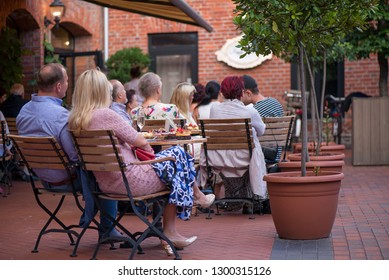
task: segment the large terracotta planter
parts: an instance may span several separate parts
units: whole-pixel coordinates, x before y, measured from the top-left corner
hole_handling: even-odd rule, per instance
[[[344,177],[343,173],[332,171],[322,171],[318,177],[312,172],[307,172],[307,176],[301,177],[301,172],[281,172],[268,174],[264,176],[264,180],[267,181],[267,185],[272,213],[274,223],[279,237],[284,239],[303,240],[326,238],[330,235],[334,222],[336,214],[338,202],[338,196],[341,184],[341,181]]]
[[[311,161],[343,161],[345,158],[345,154],[340,152],[320,152],[318,156],[314,153],[309,153],[309,157]],[[295,153],[293,154],[289,154],[287,157],[288,160],[293,161],[301,161],[301,153]]]
[[[337,161],[311,161],[306,163],[307,172],[308,171],[314,171],[315,168],[319,168],[319,172],[322,171],[333,171],[342,172],[342,169],[345,163],[341,160]],[[278,163],[278,166],[282,172],[300,171],[301,169],[301,162],[299,161],[282,161]]]
[[[346,149],[345,145],[341,144],[337,144],[334,142],[329,142],[328,144],[326,143],[322,143],[321,146],[320,151],[325,152],[344,152],[345,148]],[[296,153],[301,153],[302,148],[302,144],[300,143],[295,143],[293,146],[293,152]],[[308,144],[308,151],[312,151],[311,152],[315,151],[315,147],[313,143],[311,142],[309,143]]]

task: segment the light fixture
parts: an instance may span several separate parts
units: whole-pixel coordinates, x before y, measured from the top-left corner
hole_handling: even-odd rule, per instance
[[[50,12],[53,18],[54,18],[55,26],[57,28],[59,27],[59,23],[61,19],[61,18],[64,14],[65,9],[65,5],[59,0],[55,0],[50,4],[49,9],[50,7]],[[44,20],[44,24],[46,28],[51,24],[53,24],[52,21],[50,21],[45,15]]]

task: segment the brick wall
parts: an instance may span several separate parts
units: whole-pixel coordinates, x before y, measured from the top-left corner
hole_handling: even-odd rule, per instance
[[[237,75],[248,74],[257,79],[260,89],[264,95],[276,97],[283,103],[282,93],[290,88],[290,65],[274,57],[254,69],[240,70],[231,67],[222,62],[217,61],[215,52],[221,49],[227,39],[237,37],[240,33],[232,23],[234,5],[233,1],[221,0],[185,0],[188,4],[200,14],[215,30],[210,33],[200,27],[114,10],[109,10],[109,55],[123,48],[138,46],[146,52],[148,51],[148,34],[157,33],[186,32],[197,32],[199,40],[199,82],[204,84],[210,80],[220,80],[229,75]],[[42,44],[44,32],[43,17],[49,14],[48,7],[52,0],[15,0],[11,1],[0,1],[0,27],[5,25],[7,16],[17,9],[22,9],[28,12],[38,25],[38,29],[20,33],[25,47],[34,55],[27,55],[23,57],[25,76],[23,82],[31,93],[33,88],[28,86],[28,81],[32,80],[34,71],[43,64],[43,53]],[[62,0],[66,7],[65,15],[61,21],[70,25],[76,33],[78,27],[88,31],[92,36],[75,36],[76,52],[84,51],[103,50],[104,46],[103,19],[103,8],[83,1]],[[378,95],[378,83],[379,71],[376,55],[371,58],[359,61],[345,61],[345,94],[355,91],[361,91],[373,96]],[[76,59],[76,75],[80,74],[85,68],[94,67],[92,59]],[[348,131],[351,127],[348,115],[345,127]]]

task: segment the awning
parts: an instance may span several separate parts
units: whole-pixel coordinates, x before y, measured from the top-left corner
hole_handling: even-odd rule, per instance
[[[175,21],[198,26],[202,27],[210,32],[213,30],[212,26],[207,23],[204,19],[183,0],[147,0],[143,1],[131,0],[82,0],[84,1],[106,7],[144,15]]]

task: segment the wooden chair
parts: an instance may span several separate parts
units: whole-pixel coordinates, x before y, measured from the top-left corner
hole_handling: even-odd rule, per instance
[[[1,156],[1,164],[0,168],[2,173],[0,180],[0,183],[4,184],[6,188],[6,190],[4,190],[3,196],[7,196],[10,192],[12,185],[12,177],[11,170],[13,166],[13,156],[11,152],[7,152],[7,151],[10,147],[10,141],[11,141],[8,137],[8,131],[7,124],[5,120],[1,120],[1,133],[0,144],[2,147],[3,153]]]
[[[147,161],[128,163],[124,162],[118,144],[118,140],[112,131],[108,130],[92,130],[90,131],[72,132],[73,139],[81,162],[82,168],[87,171],[112,172],[121,172],[124,186],[128,194],[123,195],[94,190],[92,191],[96,199],[96,203],[101,210],[98,204],[99,198],[126,202],[127,207],[120,212],[116,218],[112,220],[113,224],[109,232],[116,227],[120,228],[127,236],[119,237],[107,237],[100,239],[93,254],[92,259],[95,259],[99,250],[101,244],[113,241],[124,241],[129,242],[133,247],[128,259],[133,259],[135,252],[144,253],[140,245],[147,237],[154,236],[164,240],[171,246],[176,259],[181,259],[171,241],[163,234],[162,230],[158,225],[165,207],[167,205],[170,192],[171,191],[167,190],[139,197],[133,197],[130,186],[125,173],[126,168],[130,165],[139,165],[165,161],[175,161],[174,157],[168,157]],[[130,206],[134,213],[147,227],[143,232],[133,233],[120,222]],[[154,211],[152,221],[149,221],[147,211],[151,206]],[[139,211],[139,206],[146,206],[146,211]]]
[[[202,136],[206,138],[207,142],[203,143],[207,174],[207,181],[206,188],[211,188],[213,191],[215,184],[215,176],[212,171],[212,164],[210,158],[210,151],[217,150],[247,150],[251,160],[252,151],[255,147],[252,132],[251,119],[247,118],[237,118],[233,119],[199,119],[200,128]],[[214,202],[217,207],[217,213],[219,213],[218,205],[227,202],[239,202],[246,203],[253,206],[255,202],[255,198],[251,190],[249,178],[249,161],[247,166],[243,168],[246,172],[242,178],[225,178],[222,173],[220,173],[225,187],[229,186],[232,190],[233,194],[222,199],[218,199]],[[252,209],[250,218],[254,218],[253,213],[253,207],[250,208]],[[233,186],[230,184],[237,184]]]
[[[9,132],[9,134],[16,135],[18,135],[18,131],[16,125],[16,118],[6,117],[6,122],[8,126]]]
[[[71,257],[77,256],[77,250],[82,237],[88,228],[98,229],[96,227],[90,227],[90,223],[82,228],[77,224],[67,224],[60,219],[58,214],[63,208],[63,204],[66,198],[73,198],[77,207],[81,213],[85,210],[81,203],[82,197],[80,190],[76,186],[76,177],[74,172],[75,164],[71,163],[68,157],[54,137],[33,137],[13,135],[8,135],[27,168],[30,174],[30,181],[36,201],[41,208],[49,215],[49,219],[41,229],[32,252],[37,254],[40,241],[43,235],[56,232],[65,233],[67,234],[71,243],[74,247]],[[71,185],[71,191],[59,190],[54,187],[50,189],[42,187],[32,179],[33,169],[52,169],[65,170],[69,176],[65,184]],[[52,222],[56,222],[58,226],[52,226]],[[74,228],[80,228],[79,232],[75,231]],[[97,222],[94,220],[92,221],[98,226]],[[54,199],[56,203],[51,203]],[[55,207],[47,205],[56,205]]]
[[[263,118],[263,121],[266,125],[266,129],[264,134],[259,137],[259,141],[262,147],[266,147],[277,148],[278,146],[279,152],[278,159],[279,161],[283,152],[283,160],[285,160],[287,147],[288,148],[291,143],[293,124],[296,115],[289,115],[291,116],[277,117],[269,117]],[[277,162],[267,162],[267,165],[271,165],[277,163]]]

